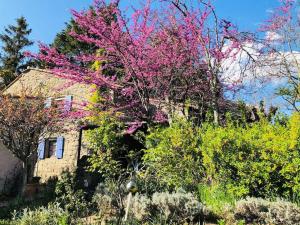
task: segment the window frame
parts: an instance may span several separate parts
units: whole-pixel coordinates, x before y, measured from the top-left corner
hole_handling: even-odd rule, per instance
[[[57,140],[57,138],[51,138],[53,137],[45,139],[45,149],[44,158],[52,158],[56,156]],[[50,156],[50,144],[54,142],[55,144],[55,146],[52,154]]]

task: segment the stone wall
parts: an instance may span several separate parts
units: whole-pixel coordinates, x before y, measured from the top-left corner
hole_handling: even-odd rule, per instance
[[[4,145],[0,143],[0,194],[9,190],[14,183],[16,177],[20,171],[21,166],[21,162],[10,152],[8,150]]]
[[[49,158],[45,157],[44,159],[39,159],[36,164],[34,172],[34,176],[41,177],[42,182],[48,181],[47,180],[52,177],[59,176],[64,170],[72,171],[76,168],[77,164],[78,151],[79,137],[79,132],[75,129],[67,132],[52,134],[46,138],[56,138],[60,136],[64,137],[64,147],[63,156],[60,160],[54,155]]]

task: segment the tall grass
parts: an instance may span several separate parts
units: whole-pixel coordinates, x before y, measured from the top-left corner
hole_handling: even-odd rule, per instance
[[[228,193],[225,189],[218,185],[212,185],[200,184],[198,187],[199,198],[201,202],[201,203],[205,204],[212,213],[218,216],[221,216],[229,210],[235,205],[236,199],[233,195],[233,194]]]

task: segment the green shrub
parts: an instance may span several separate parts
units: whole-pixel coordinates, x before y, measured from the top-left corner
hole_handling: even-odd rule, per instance
[[[0,225],[14,225],[11,221],[5,220],[0,220]]]
[[[113,221],[121,221],[125,213],[125,204],[124,202],[127,195],[126,191],[125,184],[127,180],[125,179],[114,180],[116,179],[106,179],[106,183],[100,183],[97,187],[95,193],[93,197],[93,201],[97,207],[98,214],[96,219],[100,222],[104,221],[108,222]]]
[[[300,224],[300,208],[295,204],[288,202],[280,200],[273,202],[258,198],[246,198],[248,199],[238,201],[235,208],[234,215],[236,219],[243,220],[247,223],[269,224],[280,225],[295,225]]]
[[[200,146],[203,157],[203,164],[207,174],[210,179],[215,180],[226,185],[227,189],[238,196],[247,196],[270,197],[279,196],[287,198],[291,198],[300,193],[300,114],[294,114],[289,120],[286,125],[278,122],[271,123],[265,119],[261,119],[261,121],[243,126],[236,126],[231,123],[224,127],[217,127],[207,124],[201,128],[201,137],[202,141]]]
[[[52,188],[48,188],[48,187],[33,200],[35,201],[29,200],[24,199],[26,198],[18,197],[9,201],[7,206],[0,207],[0,219],[11,219],[13,211],[21,211],[26,208],[31,209],[38,208],[36,207],[46,206],[49,202],[54,200],[52,193],[49,193],[53,190],[49,190]],[[47,195],[46,192],[46,191],[48,191]],[[52,196],[52,198],[49,197]]]
[[[239,125],[235,122],[228,121],[226,126],[215,126],[209,123],[205,123],[200,127],[194,127],[193,124],[182,119],[174,121],[169,127],[152,129],[146,139],[146,148],[143,160],[149,171],[157,176],[157,180],[171,188],[183,188],[190,191],[196,191],[199,183],[218,183],[225,187],[226,192],[238,197],[252,196],[261,197],[282,197],[295,200],[300,199],[300,114],[295,114],[285,121],[279,120],[270,121],[263,117],[257,122],[249,124],[243,123]]]
[[[119,156],[121,155],[125,148],[122,144],[122,140],[124,125],[112,117],[107,116],[103,116],[96,121],[99,127],[93,130],[87,131],[87,137],[90,148],[94,150],[94,155],[93,153],[89,160],[91,164],[91,170],[100,172],[105,176],[113,177],[117,175],[122,172],[122,168]]]
[[[58,204],[49,204],[48,207],[40,207],[34,210],[26,209],[18,213],[15,213],[12,220],[11,224],[16,225],[65,225],[70,224],[70,218],[69,214],[62,209]]]
[[[106,115],[104,112],[102,115],[96,118],[94,122],[99,126],[92,130],[87,131],[87,139],[89,148],[93,149],[93,153],[88,160],[90,164],[89,170],[93,172],[98,172],[103,175],[104,178],[116,178],[121,175],[125,174],[128,170],[128,165],[134,161],[140,160],[141,149],[143,149],[143,143],[144,136],[143,132],[137,132],[133,135],[125,133],[126,128],[124,123],[121,122],[116,118],[111,115]]]
[[[77,183],[76,175],[70,172],[66,171],[62,173],[61,178],[57,181],[55,189],[56,198],[55,201],[59,203],[63,209],[70,213],[72,216],[79,217],[87,216],[89,214],[89,210],[91,206],[91,204],[86,200],[84,191],[83,190],[78,188]]]
[[[199,187],[199,198],[202,203],[208,208],[210,212],[212,212],[215,216],[223,218],[227,216],[225,215],[230,212],[231,211],[235,204],[236,199],[235,198],[232,194],[227,192],[222,186],[218,185],[210,185],[200,184]]]
[[[200,135],[197,128],[194,128],[191,123],[186,121],[183,119],[178,119],[166,128],[159,128],[151,129],[149,134],[146,139],[146,145],[147,149],[143,158],[144,163],[152,173],[156,174],[161,183],[165,184],[170,187],[183,188],[188,190],[197,188],[198,183],[202,181],[204,174],[201,152],[199,148],[199,140]]]

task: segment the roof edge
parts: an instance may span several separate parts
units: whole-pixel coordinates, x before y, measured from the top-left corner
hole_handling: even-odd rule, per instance
[[[49,70],[43,69],[33,67],[29,67],[27,68],[20,74],[7,86],[2,90],[0,92],[1,95],[6,91],[14,84],[23,76],[27,73],[33,70],[46,73],[51,74],[55,74]]]

